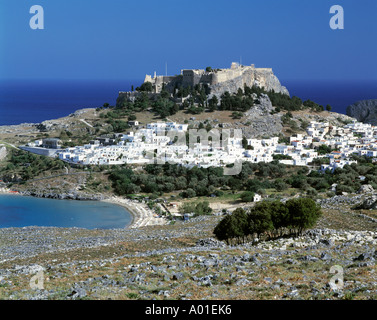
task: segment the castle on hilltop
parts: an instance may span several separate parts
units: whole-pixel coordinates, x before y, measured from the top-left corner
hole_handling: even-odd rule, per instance
[[[235,93],[240,88],[242,88],[246,85],[250,87],[254,86],[263,87],[268,91],[271,90],[289,95],[287,88],[282,86],[279,80],[274,74],[271,68],[255,68],[254,64],[247,66],[242,65],[236,62],[232,62],[230,68],[220,69],[214,69],[210,68],[202,69],[182,69],[180,75],[170,76],[158,76],[154,72],[154,76],[148,75],[145,76],[144,83],[148,82],[152,84],[153,94],[159,94],[163,88],[172,94],[179,87],[193,87],[197,85],[207,85],[210,90],[210,96],[216,95],[219,99],[224,92]],[[140,93],[138,92],[120,92],[118,96],[133,100]]]

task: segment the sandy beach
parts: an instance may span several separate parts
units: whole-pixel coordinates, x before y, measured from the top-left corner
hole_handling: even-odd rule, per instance
[[[124,207],[131,214],[133,218],[131,224],[126,228],[135,228],[147,226],[160,225],[164,225],[169,222],[164,218],[159,218],[145,203],[141,203],[136,200],[132,200],[114,196],[110,198],[102,201],[110,203],[119,205]]]

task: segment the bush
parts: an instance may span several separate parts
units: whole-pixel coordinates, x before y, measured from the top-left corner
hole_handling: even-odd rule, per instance
[[[191,188],[188,188],[188,189],[182,192],[181,195],[185,198],[192,198],[196,196],[196,192]]]
[[[144,92],[152,92],[153,90],[153,86],[151,82],[144,82],[141,86],[136,88],[137,91]]]
[[[240,197],[243,203],[244,202],[253,202],[254,200],[255,193],[251,191],[246,191],[242,193]]]
[[[355,191],[351,186],[345,185],[337,185],[336,189],[336,193],[337,195],[341,195],[343,192],[350,193],[354,193]]]
[[[209,203],[208,201],[204,201],[196,204],[194,212],[195,213],[194,216],[204,215],[208,215],[212,213],[212,208],[210,208]]]

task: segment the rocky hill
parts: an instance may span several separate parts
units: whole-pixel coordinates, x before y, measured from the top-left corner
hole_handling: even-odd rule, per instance
[[[255,86],[266,90],[289,95],[288,89],[280,83],[280,81],[271,68],[255,68],[255,65],[246,66],[233,62],[231,68],[217,69],[213,69],[209,67],[206,70],[202,69],[187,69],[181,71],[181,75],[171,76],[156,76],[146,75],[144,82],[141,87],[145,86],[144,90],[136,87],[136,91],[123,92],[119,92],[118,101],[128,100],[134,101],[141,96],[141,91],[147,91],[151,99],[156,99],[158,94],[160,94],[163,88],[170,93],[175,95],[179,88],[193,88],[199,85],[207,87],[207,90],[210,91],[208,98],[215,96],[219,98],[226,92],[232,94],[237,93],[238,89],[242,89],[246,86],[251,87]]]
[[[351,117],[356,118],[358,121],[371,124],[373,125],[377,125],[377,99],[372,99],[368,100],[362,100],[355,103],[347,107],[346,114]]]
[[[219,97],[225,92],[236,93],[239,88],[243,89],[244,85],[251,87],[255,85],[259,87],[264,87],[266,91],[275,90],[273,91],[289,95],[289,93],[286,87],[282,85],[277,77],[270,68],[258,68],[241,66],[240,69],[241,69],[240,74],[234,77],[228,79],[222,82],[217,83],[210,85],[211,95],[215,95]]]

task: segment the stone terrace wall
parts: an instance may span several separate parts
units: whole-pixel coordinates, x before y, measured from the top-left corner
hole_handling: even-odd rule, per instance
[[[0,160],[2,160],[6,157],[7,153],[6,147],[2,145],[0,145]]]

